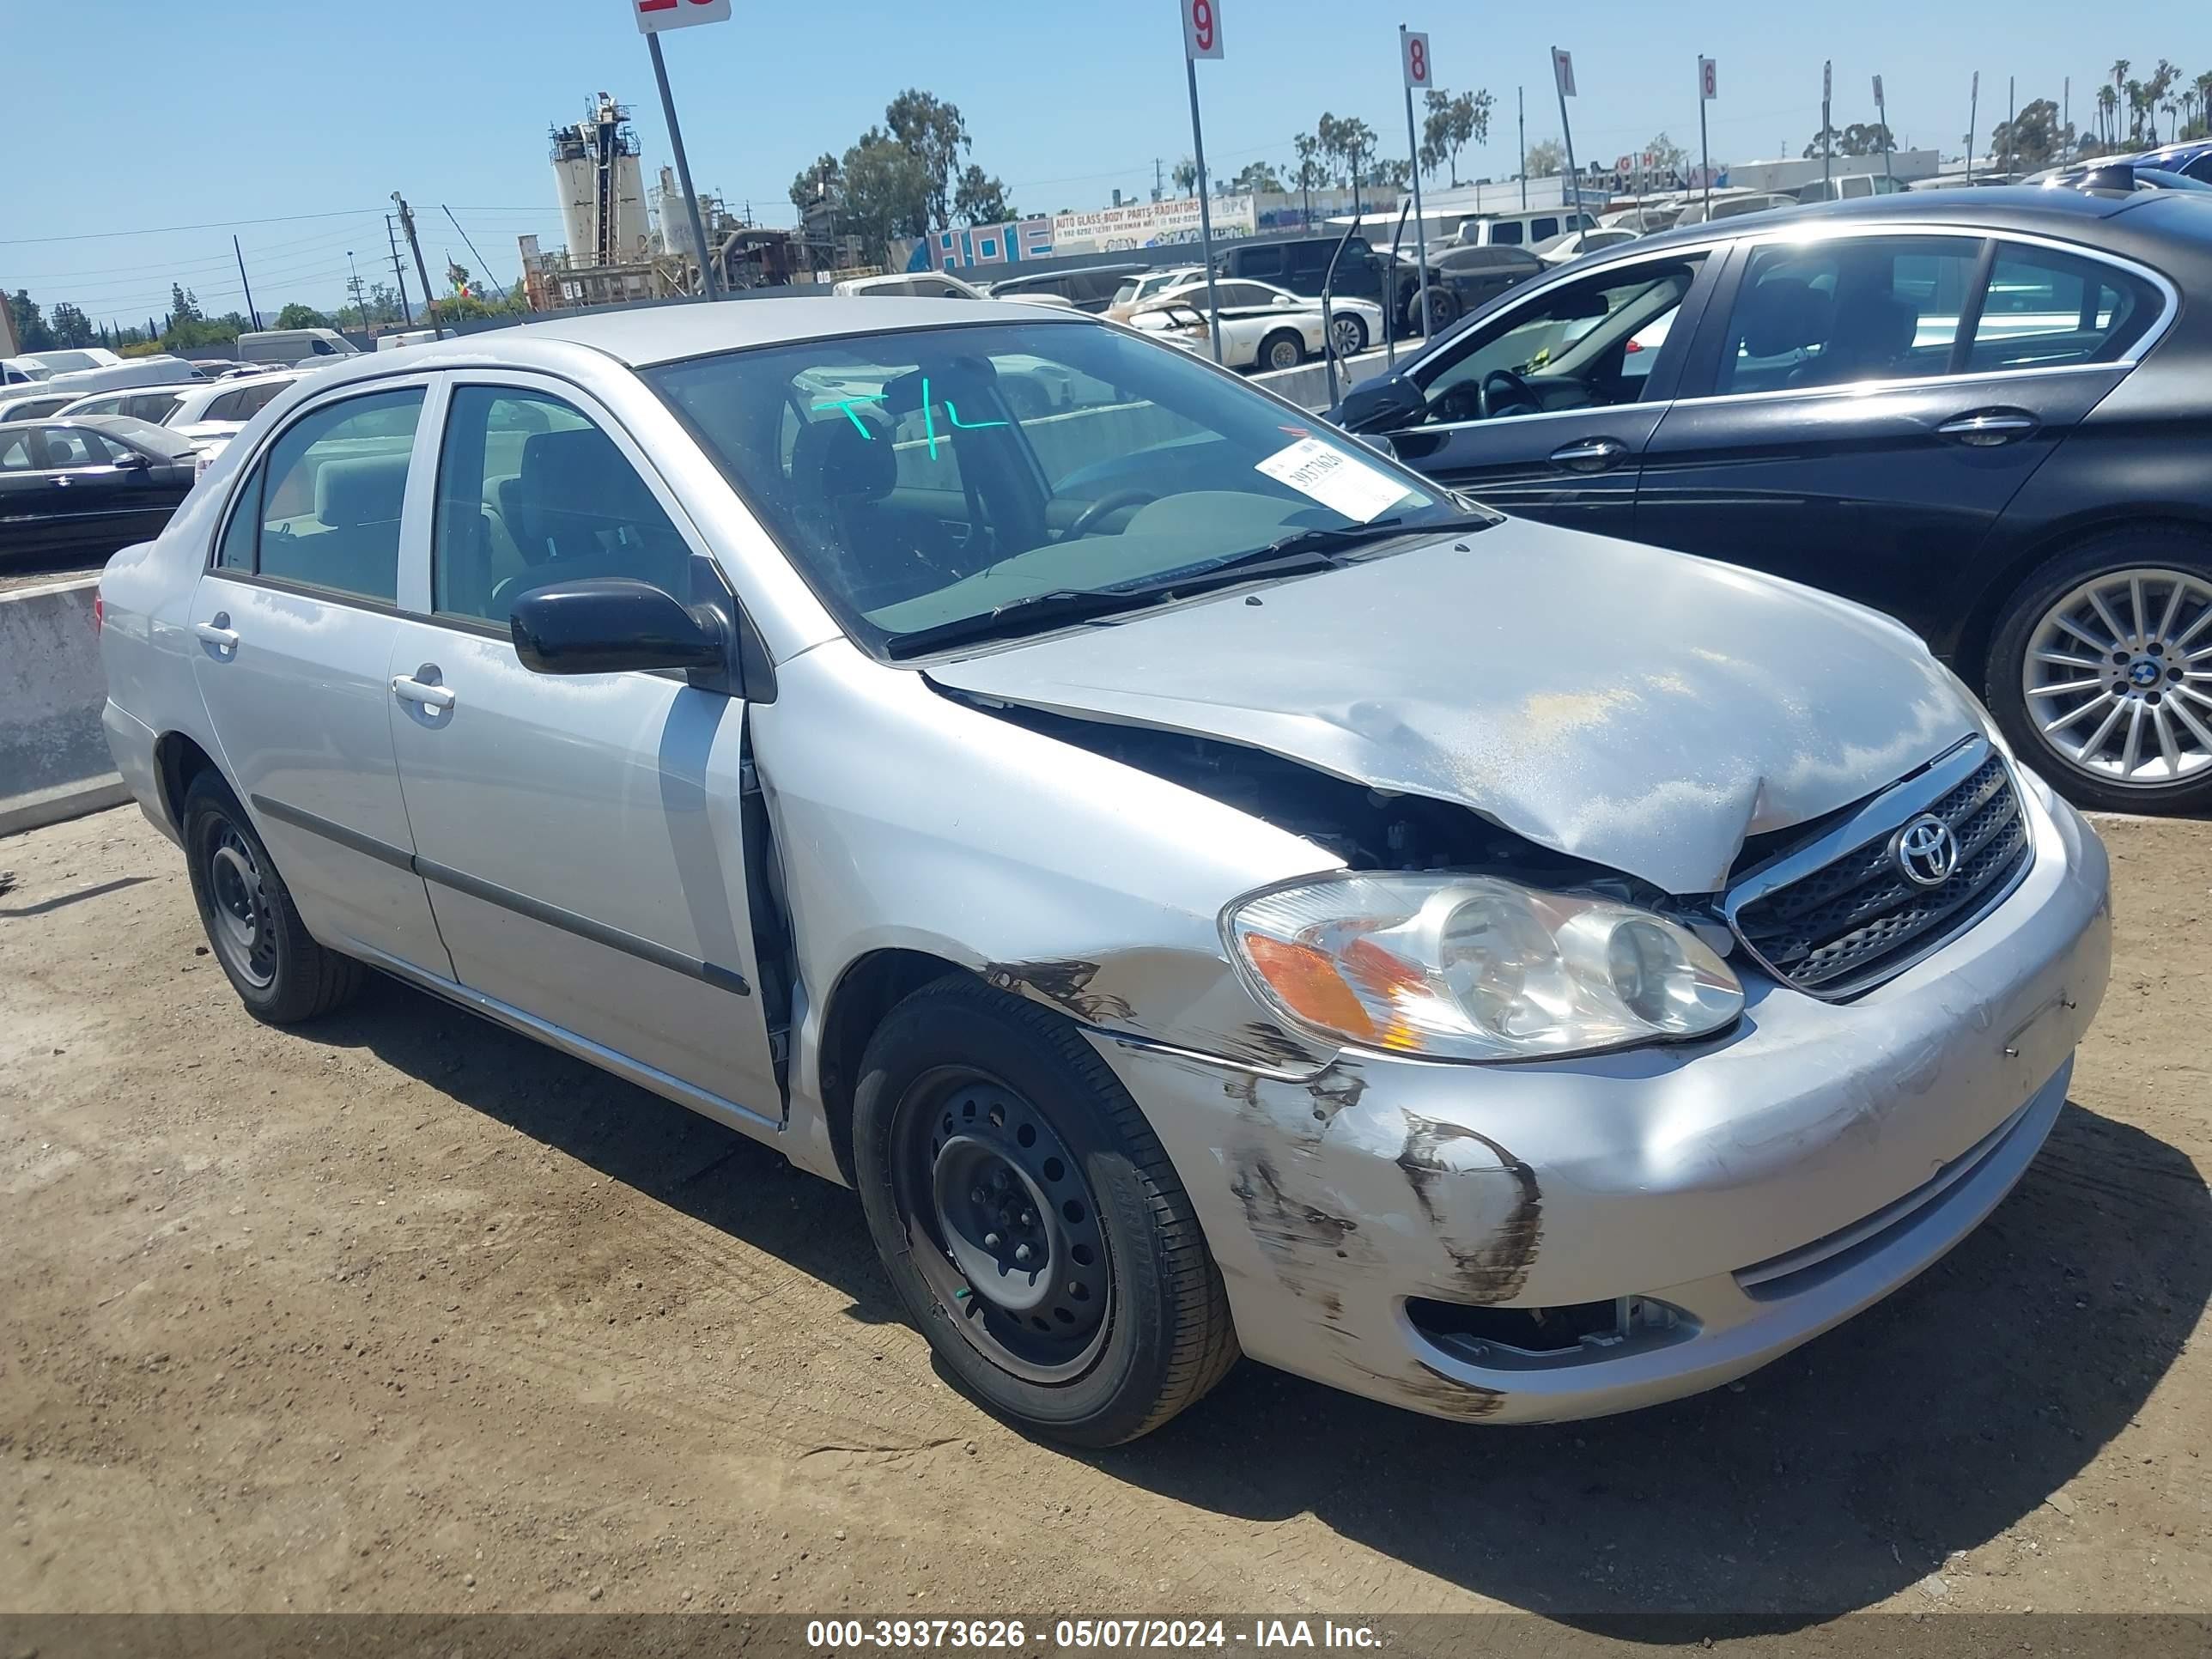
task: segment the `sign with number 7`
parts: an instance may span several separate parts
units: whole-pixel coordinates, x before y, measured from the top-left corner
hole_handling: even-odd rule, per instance
[[[649,34],[684,27],[731,20],[732,10],[732,0],[629,0],[641,33]]]
[[[1220,59],[1224,58],[1220,23],[1220,0],[1177,0],[1182,14],[1187,59]]]

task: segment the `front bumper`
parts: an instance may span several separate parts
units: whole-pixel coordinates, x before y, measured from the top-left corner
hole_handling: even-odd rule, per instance
[[[1537,1422],[1602,1414],[1680,1396],[1732,1380],[1808,1340],[1908,1281],[1971,1231],[2022,1175],[2063,1105],[2075,1047],[2101,1000],[2111,958],[2106,856],[2087,823],[2037,781],[2023,790],[2036,846],[2033,868],[1996,911],[1909,971],[1850,1004],[1826,1004],[1762,980],[1748,983],[1745,1018],[1717,1042],[1521,1066],[1475,1067],[1349,1054],[1312,1079],[1270,1076],[1093,1031],[1092,1040],[1146,1112],[1190,1193],[1224,1277],[1245,1352],[1324,1383],[1440,1416]],[[1632,1324],[1628,1335],[1542,1354],[1438,1334],[1425,1307],[1553,1309],[1638,1297],[1674,1313]]]

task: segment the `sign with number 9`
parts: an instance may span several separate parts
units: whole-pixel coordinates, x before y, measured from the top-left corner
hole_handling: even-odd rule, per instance
[[[1187,59],[1221,59],[1224,56],[1220,27],[1220,0],[1179,0],[1183,16]]]

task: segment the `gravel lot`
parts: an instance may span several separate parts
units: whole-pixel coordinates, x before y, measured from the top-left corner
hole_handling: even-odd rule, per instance
[[[2050,1147],[1990,1223],[1906,1292],[1735,1389],[1632,1417],[1553,1428],[1455,1427],[1344,1397],[1247,1364],[1205,1404],[1139,1446],[1079,1459],[1020,1440],[953,1395],[889,1302],[854,1200],[704,1121],[392,983],[308,1030],[276,1033],[248,1019],[205,953],[178,854],[130,808],[1,842],[0,1066],[0,1610],[649,1609],[1376,1613],[1507,1607],[1583,1621],[1634,1610],[2212,1610],[2212,1352],[2203,1338],[2212,1280],[2212,824],[2112,820],[2120,932],[2115,978]]]

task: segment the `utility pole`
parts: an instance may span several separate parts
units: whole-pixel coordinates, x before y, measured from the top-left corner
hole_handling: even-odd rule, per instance
[[[397,284],[399,301],[402,307],[404,325],[411,328],[412,317],[404,282],[404,269],[398,249],[395,232],[391,215],[386,214],[388,244],[391,250],[391,258]]]
[[[1155,181],[1152,192],[1151,198],[1155,204],[1161,200],[1164,190],[1163,173],[1163,158],[1155,156]]]
[[[234,235],[234,250],[237,260],[245,296],[254,330],[258,332],[261,328],[261,322],[252,298],[243,261],[242,252],[238,237]]]
[[[362,282],[359,276],[353,250],[347,250],[350,274],[350,287],[356,306],[361,330],[365,333],[369,331]]]
[[[1824,64],[1823,93],[1821,104],[1824,200],[1833,199],[1832,171],[1832,60],[1825,60]]]
[[[2070,75],[2063,80],[2063,94],[2061,135],[2065,135],[2070,128]],[[2068,142],[2070,148],[2070,141],[2062,138],[2062,142]]]
[[[1518,143],[1521,207],[1525,210],[1528,206],[1528,184],[1526,165],[1525,122],[1525,87],[1516,86],[1516,123]]]
[[[443,325],[420,246],[411,209],[400,194],[396,191],[392,194],[402,229],[409,244],[425,297],[425,305],[434,330],[439,337],[443,337]]]
[[[2008,113],[2005,167],[2006,179],[2008,183],[2012,172],[2016,138],[2016,76],[2008,76]]]

